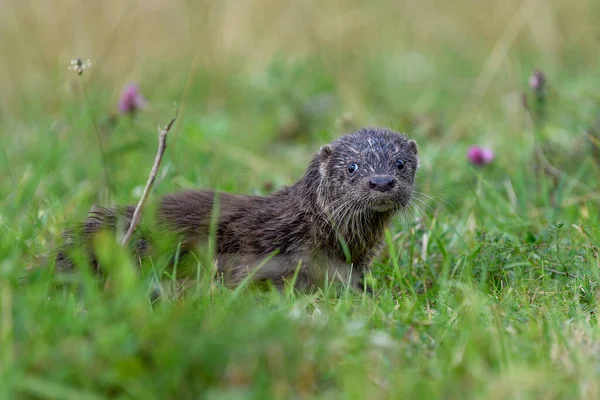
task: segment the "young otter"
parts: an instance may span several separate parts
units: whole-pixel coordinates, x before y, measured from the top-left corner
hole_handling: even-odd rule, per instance
[[[247,196],[203,190],[186,191],[165,196],[160,201],[155,216],[158,225],[178,238],[180,245],[179,255],[189,254],[206,245],[209,237],[214,201],[217,196],[218,216],[216,225],[215,268],[228,286],[236,286],[251,273],[253,282],[270,281],[280,288],[284,281],[295,278],[296,288],[310,288],[323,285],[327,277],[336,278],[359,290],[370,290],[364,283],[364,274],[369,266],[386,227],[396,212],[407,206],[411,200],[415,173],[418,167],[417,143],[398,133],[386,129],[364,128],[322,147],[310,163],[303,177],[295,183],[267,197]],[[105,228],[114,229],[119,218],[123,219],[123,230],[128,228],[135,207],[130,206],[122,209],[99,209],[90,213],[82,227],[80,239],[89,244],[91,235]],[[63,248],[57,255],[57,267],[68,268],[72,266]],[[138,241],[138,252],[146,254],[151,246],[147,237]],[[92,262],[98,266],[92,253]]]

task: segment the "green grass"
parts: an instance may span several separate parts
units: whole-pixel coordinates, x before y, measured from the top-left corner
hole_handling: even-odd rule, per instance
[[[81,37],[92,44],[78,46],[62,27],[74,11],[66,6],[41,13],[9,1],[12,13],[3,13],[1,50],[14,56],[0,63],[0,132],[0,398],[72,399],[259,398],[462,398],[501,399],[600,398],[600,332],[597,309],[600,298],[600,161],[589,138],[600,110],[598,74],[597,4],[590,1],[554,1],[528,16],[512,42],[509,35],[521,5],[426,1],[420,4],[384,2],[377,8],[354,1],[342,6],[303,6],[288,13],[304,13],[304,24],[284,20],[269,32],[272,15],[284,15],[275,3],[265,0],[245,18],[232,5],[195,14],[177,1],[172,9],[138,7],[136,24],[120,21],[114,37],[95,7],[81,7]],[[238,193],[265,194],[299,178],[318,146],[339,136],[347,126],[379,125],[405,132],[418,142],[423,165],[417,177],[419,214],[396,219],[386,236],[387,247],[372,267],[377,293],[371,297],[350,292],[305,294],[251,289],[227,290],[203,277],[184,288],[165,278],[166,297],[154,306],[149,302],[152,274],[135,275],[133,264],[110,237],[102,241],[104,259],[120,279],[106,292],[86,270],[70,280],[37,268],[26,285],[21,280],[25,270],[60,243],[60,232],[70,223],[80,221],[94,203],[108,205],[103,196],[106,171],[111,184],[110,204],[136,203],[156,152],[156,125],[169,122],[174,102],[182,106],[152,197],[189,187],[212,188]],[[108,120],[124,82],[138,81],[151,106],[131,120],[119,115],[114,125]],[[531,108],[535,97],[526,81],[536,66],[547,74],[549,86],[543,122],[524,110],[519,93],[526,92]],[[471,144],[491,145],[496,153],[494,164],[474,168],[465,157]],[[95,64],[81,79],[65,69],[73,52]],[[554,174],[535,172],[534,136],[554,169]],[[172,36],[152,32],[162,23],[173,29]],[[108,168],[104,170],[96,133],[100,136]],[[102,43],[114,43],[114,50],[101,57]],[[139,60],[129,57],[136,40]],[[189,38],[179,28],[191,22]],[[117,2],[104,7],[119,15]],[[36,45],[20,47],[20,39]]]

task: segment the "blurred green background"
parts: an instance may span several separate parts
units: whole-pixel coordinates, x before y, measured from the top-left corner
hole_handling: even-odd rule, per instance
[[[591,0],[455,1],[430,0],[376,1],[145,1],[0,0],[0,307],[0,375],[3,398],[325,398],[599,398],[600,337],[597,326],[600,200],[599,2]],[[57,280],[49,273],[25,287],[18,282],[24,271],[60,243],[60,232],[70,223],[80,221],[92,205],[133,204],[138,200],[156,152],[156,125],[165,126],[176,108],[180,109],[152,197],[184,188],[214,188],[246,194],[266,194],[298,179],[319,146],[359,126],[384,126],[406,133],[418,142],[422,164],[418,177],[417,214],[397,218],[387,235],[388,248],[373,266],[380,290],[373,299],[347,293],[343,296],[232,292],[206,285],[187,295],[178,291],[154,308],[147,303],[148,281],[128,282],[115,295],[100,292],[89,277],[78,282],[84,289],[53,289]],[[120,113],[117,102],[129,84],[137,84],[148,105],[133,116]],[[489,146],[496,155],[491,165],[475,166],[466,157],[470,146]],[[531,87],[530,78],[538,68],[547,79],[544,93]],[[93,62],[80,76],[67,68],[76,57]],[[115,247],[112,262],[127,265],[127,260]]]

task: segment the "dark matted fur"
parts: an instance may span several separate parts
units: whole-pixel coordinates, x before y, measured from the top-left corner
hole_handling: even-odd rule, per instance
[[[326,276],[340,278],[358,289],[363,289],[363,274],[370,264],[386,227],[395,213],[411,202],[415,173],[418,167],[417,144],[403,135],[386,129],[364,128],[322,147],[310,163],[303,177],[295,183],[267,197],[237,195],[226,193],[218,193],[218,222],[216,230],[216,269],[228,285],[235,286],[252,271],[254,281],[270,280],[278,285],[291,278],[299,266],[296,283],[298,287],[311,287],[321,285]],[[156,213],[156,222],[165,230],[174,234],[180,239],[183,254],[200,248],[208,239],[215,192],[208,190],[192,190],[164,196],[161,200]],[[117,209],[100,208],[90,213],[79,234],[86,239],[103,228],[114,229],[118,217],[124,218],[123,229],[127,229],[135,207],[130,206]],[[141,254],[148,251],[150,239],[139,238],[135,249]],[[57,265],[69,268],[70,263],[64,251],[58,251]],[[256,269],[259,264],[276,251],[276,255]],[[88,248],[93,264],[97,265],[92,251]],[[354,162],[358,168],[354,171],[348,166]],[[399,158],[404,163],[401,170],[398,165]]]

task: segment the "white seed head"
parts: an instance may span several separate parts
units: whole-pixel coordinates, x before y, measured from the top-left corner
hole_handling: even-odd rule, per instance
[[[76,58],[76,59],[71,60],[69,70],[75,71],[78,75],[82,75],[85,69],[90,68],[92,65],[91,60],[87,59],[84,63],[80,58]]]

